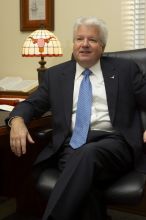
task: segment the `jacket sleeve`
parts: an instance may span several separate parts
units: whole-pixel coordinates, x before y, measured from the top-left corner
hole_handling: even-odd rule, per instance
[[[18,116],[23,118],[25,122],[26,123],[30,122],[31,119],[34,118],[40,117],[41,115],[50,110],[51,106],[50,107],[49,84],[49,72],[48,70],[45,74],[44,79],[42,83],[33,94],[32,94],[25,100],[16,105],[16,106],[10,113],[9,117],[5,120],[7,125],[10,118],[14,117],[18,117]]]

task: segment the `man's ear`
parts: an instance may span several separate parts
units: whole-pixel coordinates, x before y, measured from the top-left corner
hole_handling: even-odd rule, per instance
[[[105,44],[104,47],[102,44],[102,53],[104,53],[105,48]]]
[[[71,59],[71,60],[75,60],[73,53],[72,52]]]

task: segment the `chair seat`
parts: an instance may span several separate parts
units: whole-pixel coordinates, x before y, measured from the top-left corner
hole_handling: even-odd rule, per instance
[[[144,191],[144,187],[146,179],[146,176],[142,173],[136,171],[132,171],[118,180],[113,184],[105,191],[106,199],[108,204],[114,204],[123,205],[121,204],[127,205],[125,204],[132,205],[137,204],[141,201]]]
[[[146,176],[142,173],[136,171],[132,171],[127,174],[121,178],[113,184],[105,191],[105,195],[107,202],[107,204],[126,204],[130,205],[137,204],[141,199],[143,195],[144,187],[146,179]],[[43,198],[48,199],[49,195],[56,183],[59,176],[59,171],[56,169],[52,169],[48,168],[41,173],[37,182],[37,188],[40,193],[43,197]]]

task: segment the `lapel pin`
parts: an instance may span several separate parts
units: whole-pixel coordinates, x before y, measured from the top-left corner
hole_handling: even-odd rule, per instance
[[[115,79],[114,78],[116,77],[114,75],[109,78]]]

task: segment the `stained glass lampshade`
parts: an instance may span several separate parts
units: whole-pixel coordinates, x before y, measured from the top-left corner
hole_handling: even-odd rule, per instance
[[[39,82],[41,81],[42,75],[46,68],[45,66],[46,62],[44,59],[44,57],[59,57],[63,55],[62,52],[61,45],[57,37],[51,32],[47,30],[43,29],[41,30],[37,30],[31,33],[26,39],[23,45],[22,52],[22,56],[25,57],[41,57],[41,58],[40,62],[39,60],[40,68],[37,69]]]

